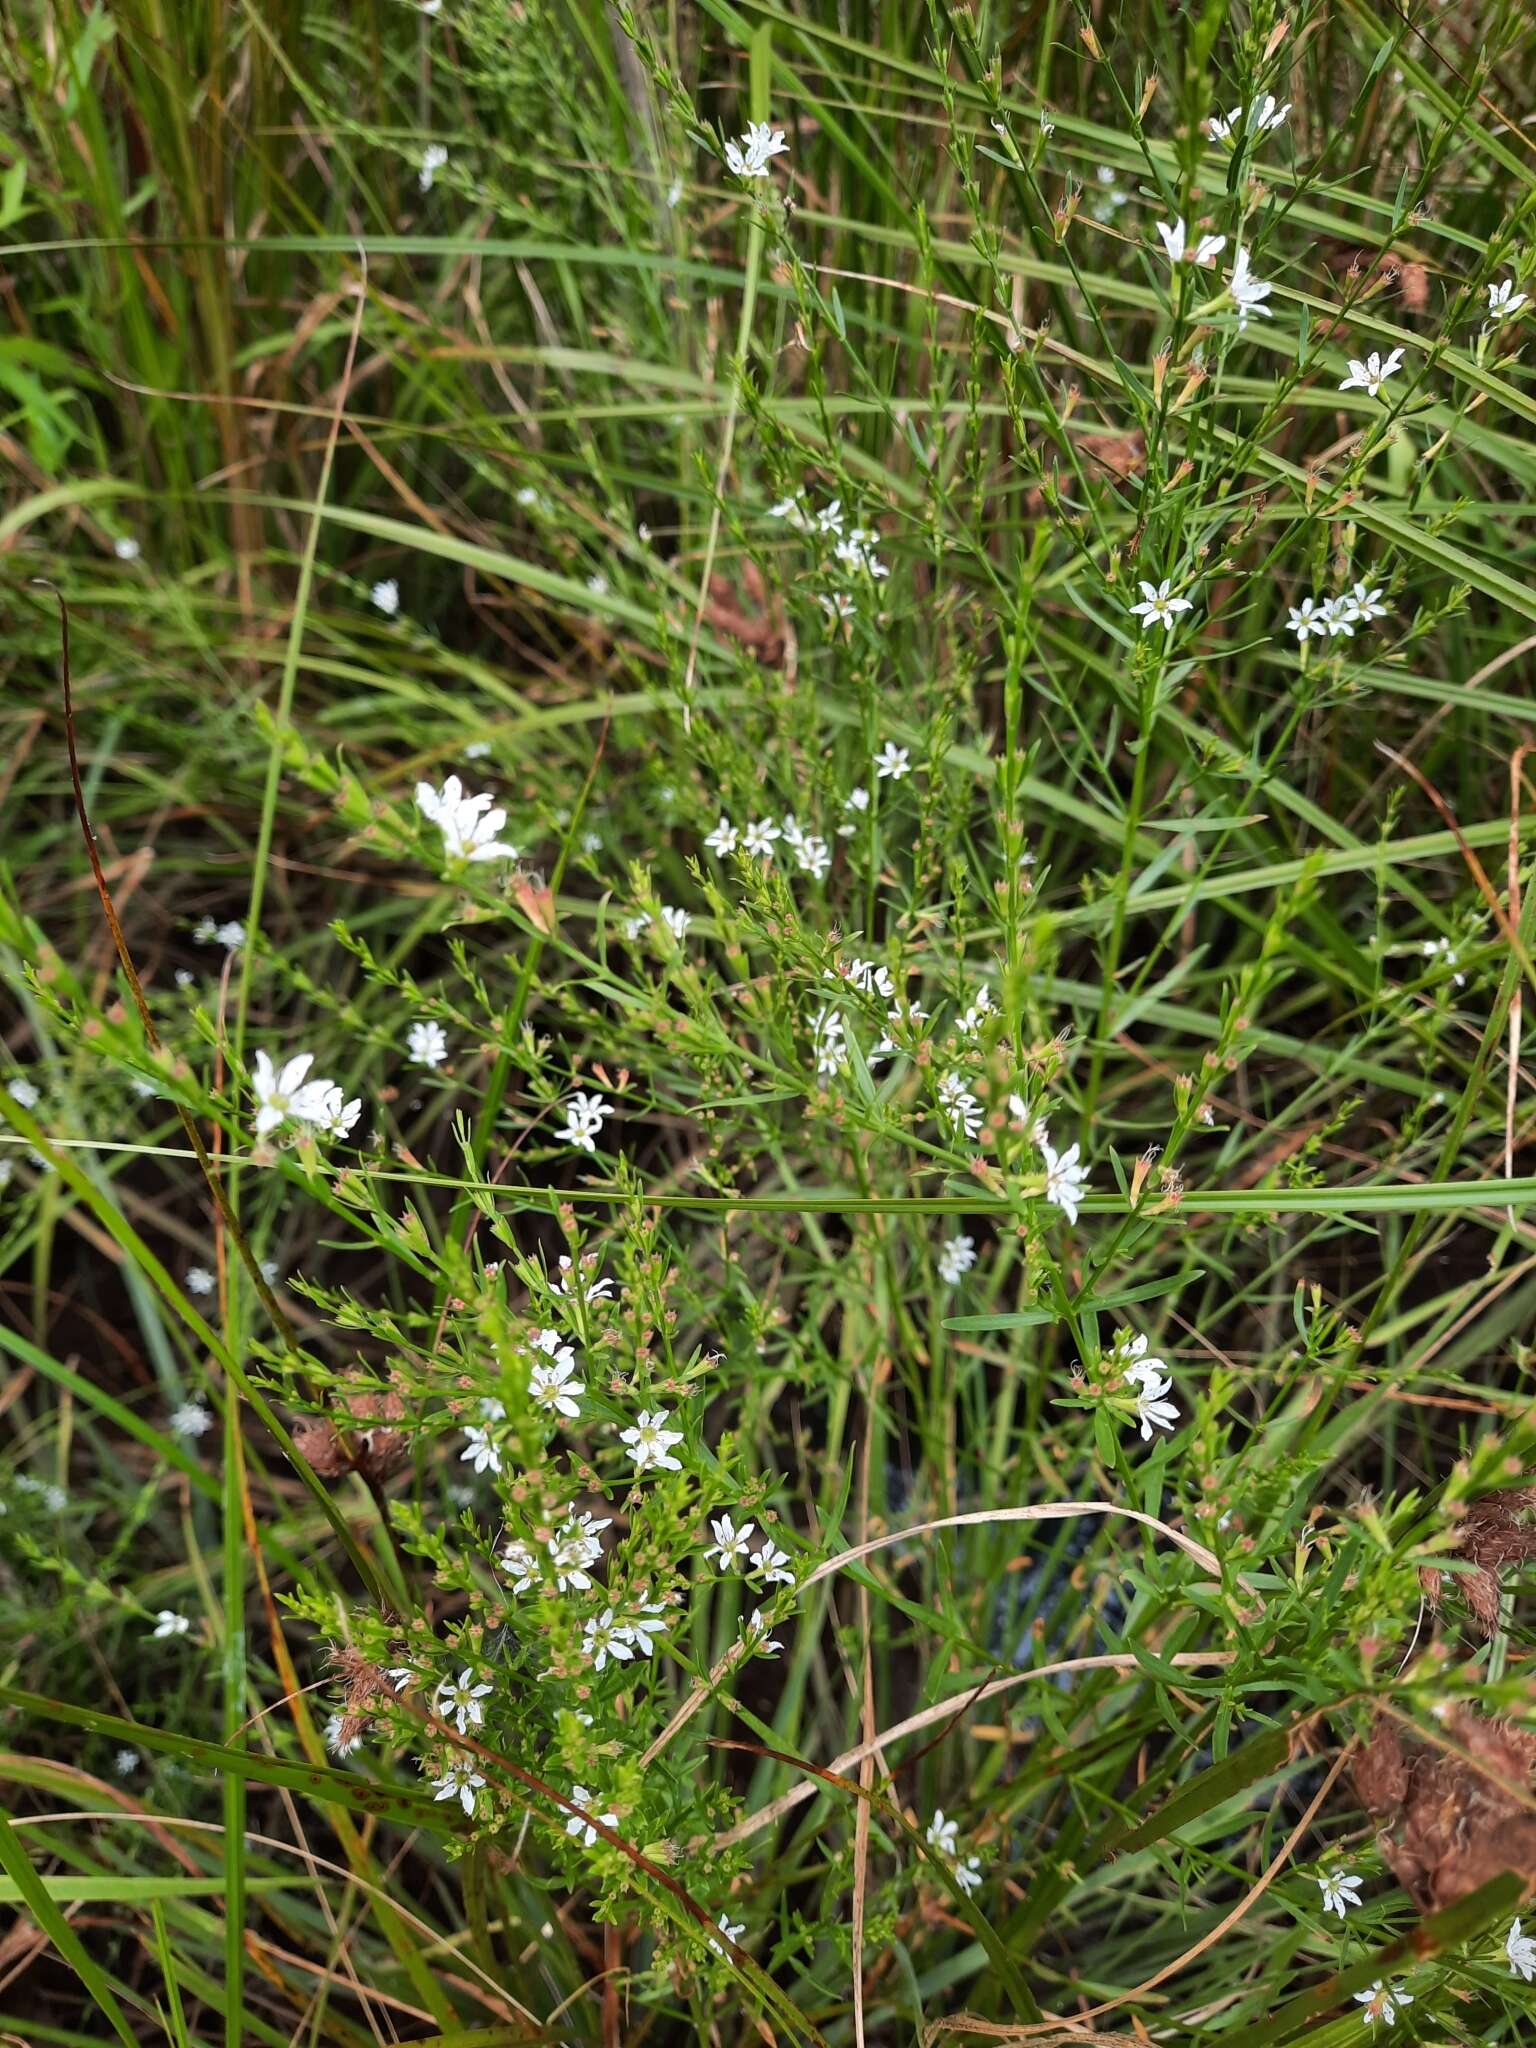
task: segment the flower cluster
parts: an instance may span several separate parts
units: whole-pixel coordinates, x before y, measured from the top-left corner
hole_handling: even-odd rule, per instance
[[[1295,634],[1299,645],[1311,638],[1353,637],[1356,627],[1387,616],[1389,610],[1382,601],[1382,589],[1357,580],[1349,592],[1321,599],[1309,596],[1297,607],[1288,608],[1287,630]]]
[[[724,151],[727,166],[734,175],[745,180],[767,179],[769,162],[775,157],[787,153],[788,147],[783,130],[774,128],[767,122],[753,122],[738,141],[726,141]]]
[[[346,1137],[353,1129],[361,1110],[361,1098],[344,1099],[341,1086],[325,1076],[309,1078],[314,1056],[308,1052],[291,1057],[278,1069],[265,1049],[257,1052],[249,1080],[258,1107],[253,1126],[255,1137],[262,1138],[288,1124],[308,1134]]]

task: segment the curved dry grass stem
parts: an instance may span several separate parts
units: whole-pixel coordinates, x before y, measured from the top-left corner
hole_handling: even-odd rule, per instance
[[[844,1774],[853,1765],[908,1736],[949,1719],[956,1719],[978,1706],[1026,1683],[1077,1671],[1115,1669],[1132,1672],[1139,1668],[1138,1659],[1130,1652],[1092,1654],[1036,1666],[993,1679],[923,1709],[836,1757],[826,1768],[829,1774]],[[808,1779],[713,1839],[715,1849],[723,1849],[747,1839],[776,1823],[782,1816],[815,1795],[819,1781]],[[1233,1652],[1191,1652],[1174,1654],[1165,1661],[1180,1668],[1222,1668],[1234,1662]]]
[[[1119,1516],[1160,1533],[1214,1576],[1220,1577],[1221,1565],[1214,1553],[1191,1537],[1152,1516],[1114,1503],[1073,1501],[965,1513],[931,1519],[876,1537],[837,1554],[816,1567],[800,1584],[801,1592],[868,1556],[946,1528],[1070,1519],[1084,1515]],[[698,1683],[640,1758],[642,1768],[650,1765],[697,1713],[723,1677],[741,1660],[746,1645],[738,1643],[716,1662],[707,1679]]]

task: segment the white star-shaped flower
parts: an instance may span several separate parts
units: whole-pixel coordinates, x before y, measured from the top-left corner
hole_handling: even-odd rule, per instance
[[[1333,1913],[1343,1919],[1349,1911],[1360,1904],[1359,1891],[1363,1879],[1348,1873],[1323,1873],[1315,1879],[1320,1888],[1322,1909],[1326,1913]]]
[[[1044,1157],[1046,1173],[1045,1198],[1063,1212],[1071,1224],[1077,1221],[1080,1203],[1087,1186],[1086,1169],[1080,1159],[1080,1147],[1076,1142],[1063,1153],[1056,1152],[1049,1142],[1042,1139],[1039,1147]]]
[[[726,142],[725,147],[726,162],[732,173],[740,178],[752,180],[767,178],[770,159],[787,152],[784,130],[772,128],[768,122],[753,122],[737,142]]]
[[[1142,578],[1139,582],[1143,602],[1129,606],[1130,615],[1141,618],[1143,631],[1148,631],[1160,623],[1169,634],[1174,630],[1178,615],[1193,609],[1190,599],[1171,594],[1171,579],[1165,577],[1157,586]]]
[[[1385,359],[1373,351],[1364,361],[1349,358],[1349,372],[1339,385],[1339,390],[1363,389],[1372,397],[1377,396],[1388,379],[1399,372],[1402,366],[1403,349],[1399,347],[1393,349]]]
[[[1156,230],[1163,243],[1166,255],[1172,266],[1186,261],[1201,267],[1210,267],[1226,244],[1226,236],[1204,235],[1191,247],[1188,241],[1186,225],[1182,217],[1176,217],[1172,225],[1162,222],[1155,223]]]
[[[425,781],[417,783],[415,795],[416,806],[428,820],[440,826],[446,855],[452,860],[478,864],[495,860],[517,860],[519,849],[497,837],[506,823],[506,813],[488,792],[466,797],[460,777],[451,775],[438,791]]]
[[[682,1470],[680,1462],[670,1455],[671,1447],[685,1440],[682,1432],[667,1430],[664,1426],[669,1419],[668,1410],[641,1411],[634,1426],[621,1432],[620,1441],[628,1447],[637,1475],[651,1466],[664,1470]]]

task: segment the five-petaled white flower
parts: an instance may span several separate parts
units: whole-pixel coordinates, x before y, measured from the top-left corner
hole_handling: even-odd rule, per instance
[[[981,1885],[983,1874],[979,1860],[974,1854],[956,1861],[954,1873],[956,1881],[962,1891],[968,1896]]]
[[[873,758],[873,766],[878,779],[903,779],[910,771],[909,750],[898,746],[887,740],[881,749]]]
[[[1129,606],[1131,615],[1142,618],[1142,631],[1150,631],[1154,625],[1161,624],[1169,634],[1174,630],[1178,614],[1189,611],[1193,608],[1191,601],[1184,597],[1171,595],[1171,579],[1164,578],[1157,586],[1142,578],[1139,582],[1143,602]]]
[[[346,1136],[361,1110],[360,1098],[345,1104],[339,1086],[326,1077],[307,1078],[314,1056],[307,1053],[295,1056],[277,1070],[265,1049],[256,1053],[250,1081],[259,1108],[253,1126],[256,1137],[263,1137],[289,1120],[317,1131]]]
[[[1270,283],[1257,280],[1252,274],[1248,253],[1244,246],[1238,244],[1229,285],[1230,294],[1237,309],[1239,331],[1245,329],[1249,316],[1256,313],[1262,317],[1271,317],[1272,309],[1263,303],[1271,294],[1273,288]]]
[[[606,1607],[598,1617],[588,1619],[583,1628],[583,1652],[597,1672],[602,1672],[610,1659],[625,1663],[633,1659],[634,1651],[630,1628],[616,1620],[612,1607]]]
[[[846,1060],[845,1023],[841,1016],[830,1008],[823,1008],[812,1021],[811,1034],[817,1074],[821,1076],[832,1076],[842,1070]]]
[[[577,1785],[572,1788],[571,1803],[581,1811],[567,1818],[565,1829],[567,1835],[581,1840],[585,1847],[592,1847],[599,1839],[594,1827],[590,1824],[589,1815],[601,1825],[610,1828],[617,1828],[617,1815],[613,1812],[594,1814],[591,1809],[596,1795],[583,1786]]]
[[[666,1622],[660,1618],[664,1611],[661,1602],[643,1603],[624,1625],[628,1639],[640,1654],[648,1657],[654,1654],[656,1642],[667,1633]]]
[[[768,166],[771,158],[787,152],[788,147],[783,129],[774,129],[768,122],[753,122],[737,142],[726,142],[725,155],[728,167],[734,175],[744,179],[761,179],[768,177]]]
[[[747,1556],[755,1525],[749,1521],[738,1530],[728,1512],[712,1520],[711,1529],[715,1540],[713,1549],[706,1552],[707,1561],[716,1563],[720,1570],[726,1571],[738,1568]]]
[[[487,1683],[476,1685],[471,1667],[463,1667],[456,1680],[445,1680],[437,1689],[434,1699],[434,1707],[439,1714],[453,1721],[459,1734],[466,1735],[471,1727],[483,1725],[483,1711],[480,1702],[492,1693],[493,1687]]]
[[[628,1447],[637,1474],[652,1466],[664,1470],[682,1470],[680,1462],[670,1455],[671,1447],[685,1440],[682,1432],[667,1430],[664,1426],[669,1418],[668,1411],[641,1411],[634,1426],[620,1433],[620,1441]]]
[[[448,1765],[438,1779],[433,1801],[440,1802],[457,1798],[466,1816],[474,1817],[477,1792],[487,1784],[484,1776],[468,1766]]]
[[[661,922],[675,940],[680,941],[684,938],[691,923],[691,914],[685,909],[673,906],[662,906],[660,912]]]
[[[392,617],[398,613],[400,606],[399,584],[395,579],[382,579],[373,584],[370,591],[370,598],[375,607],[387,616]]]
[[[1349,1910],[1360,1904],[1359,1890],[1363,1880],[1359,1877],[1348,1873],[1323,1873],[1315,1879],[1320,1888],[1322,1911],[1344,1918]]]
[[[740,842],[740,834],[727,816],[722,815],[713,831],[704,840],[705,847],[720,858],[735,852]]]
[[[1516,313],[1527,301],[1527,293],[1515,293],[1513,277],[1487,285],[1489,304],[1486,324],[1492,325]]]
[[[774,843],[782,836],[779,826],[769,819],[750,821],[743,836],[742,851],[750,857],[772,860]]]
[[[945,1857],[952,1859],[958,1854],[958,1823],[952,1818],[947,1818],[942,1808],[937,1808],[926,1831],[925,1838],[929,1846]]]
[[[1288,608],[1287,630],[1295,633],[1299,643],[1304,644],[1308,638],[1323,638],[1329,635],[1329,621],[1324,609],[1315,599],[1309,596],[1303,600],[1301,606]]]
[[[214,1274],[208,1269],[201,1266],[193,1266],[186,1271],[186,1286],[191,1293],[200,1297],[205,1297],[213,1293],[216,1283]]]
[[[600,1559],[602,1548],[598,1532],[610,1526],[610,1517],[596,1518],[586,1511],[566,1521],[550,1540],[548,1547],[558,1589],[563,1592],[571,1588],[583,1591],[591,1589],[590,1567]]]
[[[1366,1989],[1354,1994],[1355,1999],[1364,2009],[1362,2017],[1367,2025],[1373,2026],[1379,2022],[1390,2024],[1395,2020],[1401,2009],[1415,2001],[1401,1986],[1377,1980]]]
[[[447,1057],[447,1038],[442,1026],[434,1021],[419,1021],[412,1024],[407,1033],[406,1045],[407,1055],[414,1063],[430,1068],[438,1068]]]
[[[729,1921],[727,1912],[721,1911],[716,1924],[719,1931],[733,1944],[737,1943],[745,1930],[745,1923],[733,1923]],[[717,1954],[722,1956],[725,1952],[720,1942],[712,1936],[706,1938],[708,1947]]]
[[[1397,346],[1384,358],[1374,351],[1364,361],[1349,358],[1349,372],[1339,385],[1339,390],[1363,389],[1372,397],[1377,396],[1385,382],[1402,368],[1403,349]]]
[[[1045,1198],[1063,1212],[1071,1224],[1077,1221],[1080,1203],[1087,1186],[1086,1169],[1080,1158],[1080,1147],[1076,1142],[1063,1153],[1058,1153],[1043,1136],[1039,1143],[1046,1167]]]
[[[969,1234],[957,1234],[941,1247],[937,1263],[938,1276],[945,1285],[954,1286],[976,1263],[975,1241]]]
[[[168,1425],[173,1435],[186,1440],[195,1440],[207,1432],[212,1426],[212,1418],[207,1408],[194,1401],[181,1404],[170,1415]]]
[[[488,1470],[498,1474],[501,1470],[501,1460],[499,1451],[486,1428],[471,1426],[466,1429],[466,1445],[461,1454],[461,1462],[470,1462],[475,1473],[482,1473]]]
[[[959,1131],[963,1130],[966,1137],[973,1138],[979,1133],[982,1121],[982,1111],[979,1099],[965,1086],[965,1077],[957,1073],[952,1073],[941,1078],[937,1084],[936,1093],[940,1111]]]
[[[794,1586],[795,1577],[788,1554],[766,1539],[762,1545],[752,1556],[752,1572],[763,1575],[769,1583]]]
[[[518,848],[497,838],[506,822],[506,813],[488,792],[466,797],[460,777],[451,774],[438,791],[425,781],[418,782],[414,796],[419,811],[440,828],[448,858],[476,863],[518,859]]]
[[[585,1390],[584,1383],[575,1377],[574,1352],[568,1347],[562,1347],[555,1356],[536,1360],[530,1372],[529,1391],[532,1399],[546,1409],[568,1418],[574,1418],[580,1414],[579,1398]]]
[[[595,1138],[600,1134],[611,1107],[601,1095],[577,1091],[565,1107],[566,1125],[558,1134],[560,1139],[589,1153],[595,1153]]]
[[[1387,617],[1389,608],[1381,602],[1383,592],[1380,587],[1371,587],[1364,581],[1356,581],[1344,602],[1349,608],[1352,618],[1358,622]]]
[[[1510,1967],[1511,1974],[1519,1976],[1528,1982],[1536,1980],[1536,1940],[1521,1933],[1521,1923],[1518,1917],[1513,1922],[1506,1938],[1505,1951]]]
[[[1191,247],[1188,242],[1186,226],[1183,217],[1177,217],[1172,225],[1162,222],[1155,223],[1156,230],[1162,241],[1170,264],[1175,265],[1187,261],[1201,267],[1210,267],[1226,244],[1226,236],[1204,235]]]
[[[190,1630],[191,1624],[189,1618],[173,1610],[166,1609],[157,1611],[154,1627],[150,1633],[154,1639],[163,1639],[184,1635]]]

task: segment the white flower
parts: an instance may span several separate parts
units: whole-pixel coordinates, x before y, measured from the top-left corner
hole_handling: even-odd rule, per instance
[[[1342,1919],[1348,1911],[1360,1904],[1359,1889],[1363,1880],[1357,1876],[1345,1873],[1320,1874],[1316,1880],[1320,1888],[1322,1909],[1325,1913],[1332,1912]]]
[[[412,1024],[407,1032],[406,1047],[408,1057],[415,1063],[430,1068],[438,1068],[447,1056],[447,1039],[442,1027],[434,1021],[419,1021]]]
[[[772,860],[773,845],[781,836],[780,828],[770,820],[753,820],[748,826],[743,837],[742,851],[750,857]]]
[[[887,578],[890,572],[873,551],[873,545],[880,536],[869,530],[856,527],[834,545],[833,556],[844,568],[854,573],[863,573],[878,581]]]
[[[436,175],[448,162],[447,148],[439,144],[430,144],[423,150],[418,179],[420,189],[424,194],[432,189]]]
[[[816,835],[802,834],[795,850],[797,865],[817,882],[821,881],[829,870],[831,862],[831,851],[825,841]]]
[[[947,1241],[940,1250],[937,1265],[939,1277],[944,1284],[952,1287],[976,1264],[975,1240],[969,1235],[959,1234]]]
[[[845,1024],[839,1013],[829,1007],[822,1009],[812,1021],[811,1032],[812,1049],[816,1063],[816,1071],[819,1076],[832,1076],[842,1069],[846,1061]]]
[[[1047,1140],[1040,1139],[1040,1149],[1044,1157],[1046,1170],[1045,1198],[1060,1209],[1071,1224],[1077,1221],[1080,1203],[1087,1186],[1086,1169],[1080,1159],[1080,1146],[1074,1142],[1064,1153],[1057,1153]]]
[[[750,1620],[742,1624],[739,1640],[747,1655],[773,1656],[779,1654],[782,1645],[767,1635],[768,1625],[759,1609],[753,1610]]]
[[[313,1062],[313,1054],[299,1054],[285,1062],[281,1069],[275,1069],[269,1056],[264,1049],[257,1052],[251,1078],[252,1089],[258,1105],[254,1128],[257,1138],[266,1135],[290,1118],[308,1121],[316,1098],[312,1094],[313,1083],[306,1086],[306,1077]]]
[[[963,1075],[952,1073],[941,1078],[937,1086],[936,1093],[940,1112],[969,1138],[975,1137],[981,1128],[982,1110],[978,1099],[967,1089]]]
[[[17,1076],[6,1084],[9,1093],[16,1102],[26,1109],[30,1109],[36,1106],[40,1099],[40,1093],[36,1085],[23,1076]]]
[[[114,553],[117,559],[127,562],[138,558],[141,551],[139,542],[134,537],[123,536],[116,539],[113,544]]]
[[[1487,287],[1489,303],[1487,324],[1492,325],[1517,312],[1527,301],[1527,294],[1514,292],[1515,279],[1509,278],[1497,283],[1490,283]]]
[[[715,1542],[713,1550],[706,1551],[706,1561],[715,1562],[722,1572],[738,1568],[746,1558],[755,1524],[748,1522],[738,1531],[728,1513],[712,1520],[711,1527]]]
[[[974,1036],[979,1029],[982,1021],[987,1015],[996,1014],[996,1007],[992,1001],[987,984],[981,984],[970,1007],[959,1018],[957,1028],[966,1036]]]
[[[725,155],[728,167],[733,174],[744,179],[761,179],[768,177],[768,164],[772,158],[786,152],[788,147],[783,129],[775,129],[765,122],[753,122],[738,142],[726,142]]]
[[[869,810],[871,801],[868,789],[862,785],[855,785],[844,799],[843,811],[855,814],[865,813]]]
[[[1351,591],[1342,601],[1349,609],[1352,619],[1356,621],[1367,621],[1388,616],[1388,607],[1381,602],[1382,592],[1381,587],[1371,587],[1364,581],[1356,581],[1353,585]]]
[[[832,594],[825,593],[819,594],[819,602],[832,618],[840,620],[847,620],[856,616],[857,607],[853,599],[847,592],[840,591]]]
[[[114,1754],[114,1768],[119,1776],[128,1776],[139,1767],[141,1760],[139,1752],[129,1747],[121,1747]]]
[[[602,1673],[610,1659],[622,1662],[630,1661],[634,1654],[630,1630],[616,1619],[611,1606],[604,1609],[601,1615],[587,1620],[583,1627],[582,1651],[596,1671]]]
[[[483,1711],[480,1702],[493,1692],[491,1684],[474,1684],[474,1673],[470,1667],[463,1667],[456,1680],[444,1680],[434,1694],[434,1708],[440,1715],[453,1720],[459,1734],[466,1735],[471,1727],[483,1725]]]
[[[502,1469],[500,1454],[487,1429],[473,1426],[466,1429],[466,1446],[461,1453],[461,1462],[470,1462],[475,1473],[482,1473],[488,1470],[498,1474]]]
[[[324,1732],[325,1746],[339,1758],[345,1758],[361,1748],[363,1739],[360,1727],[349,1736],[343,1736],[344,1717],[339,1713],[333,1713],[328,1719]]]
[[[164,1609],[157,1612],[151,1634],[153,1639],[163,1639],[185,1635],[190,1629],[191,1624],[189,1618],[172,1610]]]
[[[809,524],[804,509],[804,491],[800,490],[769,507],[768,516],[786,523],[796,530],[805,530]]]
[[[595,596],[600,597],[607,595],[610,588],[609,578],[601,572],[592,572],[586,579],[586,587],[589,593]]]
[[[416,1682],[416,1674],[411,1667],[392,1667],[387,1669],[385,1675],[391,1680],[395,1693],[400,1694]]]
[[[370,598],[375,607],[387,616],[392,617],[398,614],[400,606],[399,583],[394,579],[385,579],[373,583],[370,592]]]
[[[873,758],[872,764],[878,779],[902,780],[910,771],[909,750],[897,746],[888,740]]]
[[[588,1511],[568,1519],[549,1541],[548,1548],[558,1590],[591,1590],[590,1567],[600,1560],[602,1549],[599,1532],[610,1525],[610,1518],[596,1518]]]
[[[628,1639],[640,1654],[648,1657],[654,1654],[656,1642],[666,1634],[666,1624],[659,1617],[665,1612],[660,1601],[642,1604],[624,1625]]]
[[[583,1846],[592,1847],[599,1838],[595,1830],[584,1817],[592,1812],[592,1805],[595,1795],[585,1787],[578,1785],[572,1788],[571,1803],[581,1811],[566,1820],[565,1831],[567,1835],[581,1840]],[[592,1815],[600,1825],[610,1828],[617,1828],[617,1815],[612,1812]]]
[[[1229,290],[1238,312],[1239,331],[1245,329],[1249,316],[1256,313],[1263,317],[1271,317],[1271,309],[1262,302],[1272,294],[1272,285],[1253,278],[1246,248],[1239,244],[1235,252],[1234,266],[1229,283]]]
[[[1159,222],[1155,224],[1170,264],[1176,265],[1187,260],[1201,267],[1210,267],[1226,244],[1225,236],[1203,235],[1192,249],[1188,247],[1185,222],[1182,217],[1177,217],[1171,227],[1167,223]]]
[[[734,852],[740,842],[740,835],[727,816],[722,815],[717,825],[704,841],[705,847],[717,856],[722,858]]]
[[[717,1920],[717,1929],[733,1944],[738,1942],[745,1930],[745,1923],[731,1923],[726,1912],[722,1911]],[[725,1952],[720,1942],[713,1937],[706,1937],[708,1947],[716,1954],[723,1955]]]
[[[1370,1987],[1354,1994],[1355,2000],[1365,2008],[1362,2017],[1367,2025],[1374,2025],[1379,2022],[1392,2023],[1402,2008],[1413,2002],[1412,1996],[1398,1986],[1377,1979]]]
[[[854,987],[867,994],[877,994],[889,1001],[895,996],[894,983],[888,969],[882,965],[860,958],[855,958],[849,965],[846,977]]]
[[[752,1557],[753,1572],[762,1574],[769,1583],[794,1586],[795,1578],[788,1554],[766,1539]]]
[[[518,848],[496,837],[506,823],[505,809],[495,806],[492,794],[483,792],[471,797],[465,795],[459,776],[449,776],[438,791],[425,781],[417,783],[415,801],[423,815],[441,828],[445,851],[450,859],[480,863],[495,860],[517,860]]]
[[[501,1556],[501,1565],[512,1580],[512,1589],[515,1594],[521,1594],[537,1581],[538,1573],[537,1561],[531,1548],[526,1542],[517,1539],[509,1544]]]
[[[1247,111],[1247,124],[1254,133],[1261,134],[1274,131],[1283,125],[1291,109],[1291,102],[1277,107],[1273,94],[1266,94],[1262,101],[1255,102]],[[1206,125],[1213,139],[1228,141],[1243,121],[1243,109],[1239,107],[1231,109],[1227,116],[1212,116]]]
[[[200,944],[218,943],[228,951],[236,951],[245,943],[246,933],[244,924],[236,919],[217,924],[213,918],[204,916],[193,927],[192,935],[194,942]]]
[[[216,1284],[214,1274],[204,1267],[195,1266],[188,1269],[185,1280],[188,1291],[199,1297],[206,1297],[213,1293]]]
[[[310,1084],[316,1092],[308,1120],[315,1129],[330,1135],[343,1137],[349,1134],[355,1125],[361,1112],[361,1098],[344,1101],[340,1087],[328,1079]]]
[[[1323,600],[1320,612],[1330,636],[1353,637],[1356,616],[1351,607],[1349,599],[1343,596],[1331,596]]]
[[[954,1874],[956,1881],[962,1891],[968,1896],[980,1886],[984,1875],[978,1858],[972,1855],[956,1862]]]
[[[1288,608],[1287,630],[1295,633],[1300,644],[1304,644],[1308,638],[1325,638],[1329,631],[1329,621],[1325,609],[1315,599],[1308,597],[1297,607]]]
[[[1357,359],[1349,359],[1349,373],[1338,388],[1342,391],[1361,387],[1372,397],[1377,396],[1385,382],[1402,368],[1403,349],[1399,347],[1393,349],[1384,360],[1377,352],[1372,352],[1363,362]]]
[[[1141,618],[1143,631],[1149,631],[1155,624],[1161,624],[1169,634],[1174,630],[1177,615],[1192,609],[1191,600],[1170,594],[1172,579],[1165,578],[1156,586],[1144,579],[1138,580],[1143,602],[1129,606],[1130,615]]]
[[[458,1797],[466,1816],[474,1817],[477,1791],[485,1786],[486,1781],[483,1775],[464,1765],[450,1765],[444,1769],[438,1780],[434,1800],[435,1804]]]
[[[583,1269],[579,1272],[575,1269],[569,1256],[561,1253],[558,1260],[560,1275],[555,1284],[557,1292],[590,1300],[611,1299],[614,1283],[611,1277],[605,1276],[587,1282],[585,1268],[596,1263],[596,1255],[590,1255],[583,1262]]]
[[[1506,1938],[1505,1951],[1512,1975],[1517,1975],[1527,1981],[1536,1981],[1536,1940],[1521,1933],[1521,1923],[1518,1917],[1513,1922]]]
[[[535,1362],[530,1373],[529,1392],[533,1400],[546,1409],[568,1418],[574,1418],[580,1414],[579,1397],[585,1390],[583,1382],[574,1378],[574,1355],[569,1347],[563,1347],[557,1358]]]
[[[180,1405],[170,1414],[168,1425],[173,1435],[184,1440],[195,1440],[207,1432],[212,1426],[212,1418],[207,1408],[192,1400]]]
[[[589,1153],[595,1153],[595,1138],[601,1133],[606,1117],[613,1112],[602,1096],[577,1091],[566,1106],[566,1125],[557,1135],[561,1140]]]
[[[1155,1427],[1171,1431],[1179,1418],[1176,1406],[1165,1398],[1171,1392],[1172,1383],[1161,1358],[1149,1355],[1148,1340],[1143,1334],[1119,1343],[1112,1355],[1112,1363],[1118,1364],[1124,1378],[1136,1388],[1137,1417],[1142,1442],[1150,1441]]]
[[[942,1808],[937,1808],[926,1832],[925,1838],[929,1846],[947,1858],[953,1859],[958,1854],[958,1824],[954,1819],[946,1817]]]
[[[662,922],[675,940],[682,941],[692,921],[691,914],[684,909],[672,906],[662,906],[660,913]]]
[[[682,1470],[680,1462],[670,1455],[671,1447],[684,1441],[683,1432],[668,1431],[664,1426],[669,1419],[668,1411],[658,1410],[640,1412],[635,1426],[620,1433],[620,1441],[628,1447],[637,1475],[652,1465],[663,1470]]]

